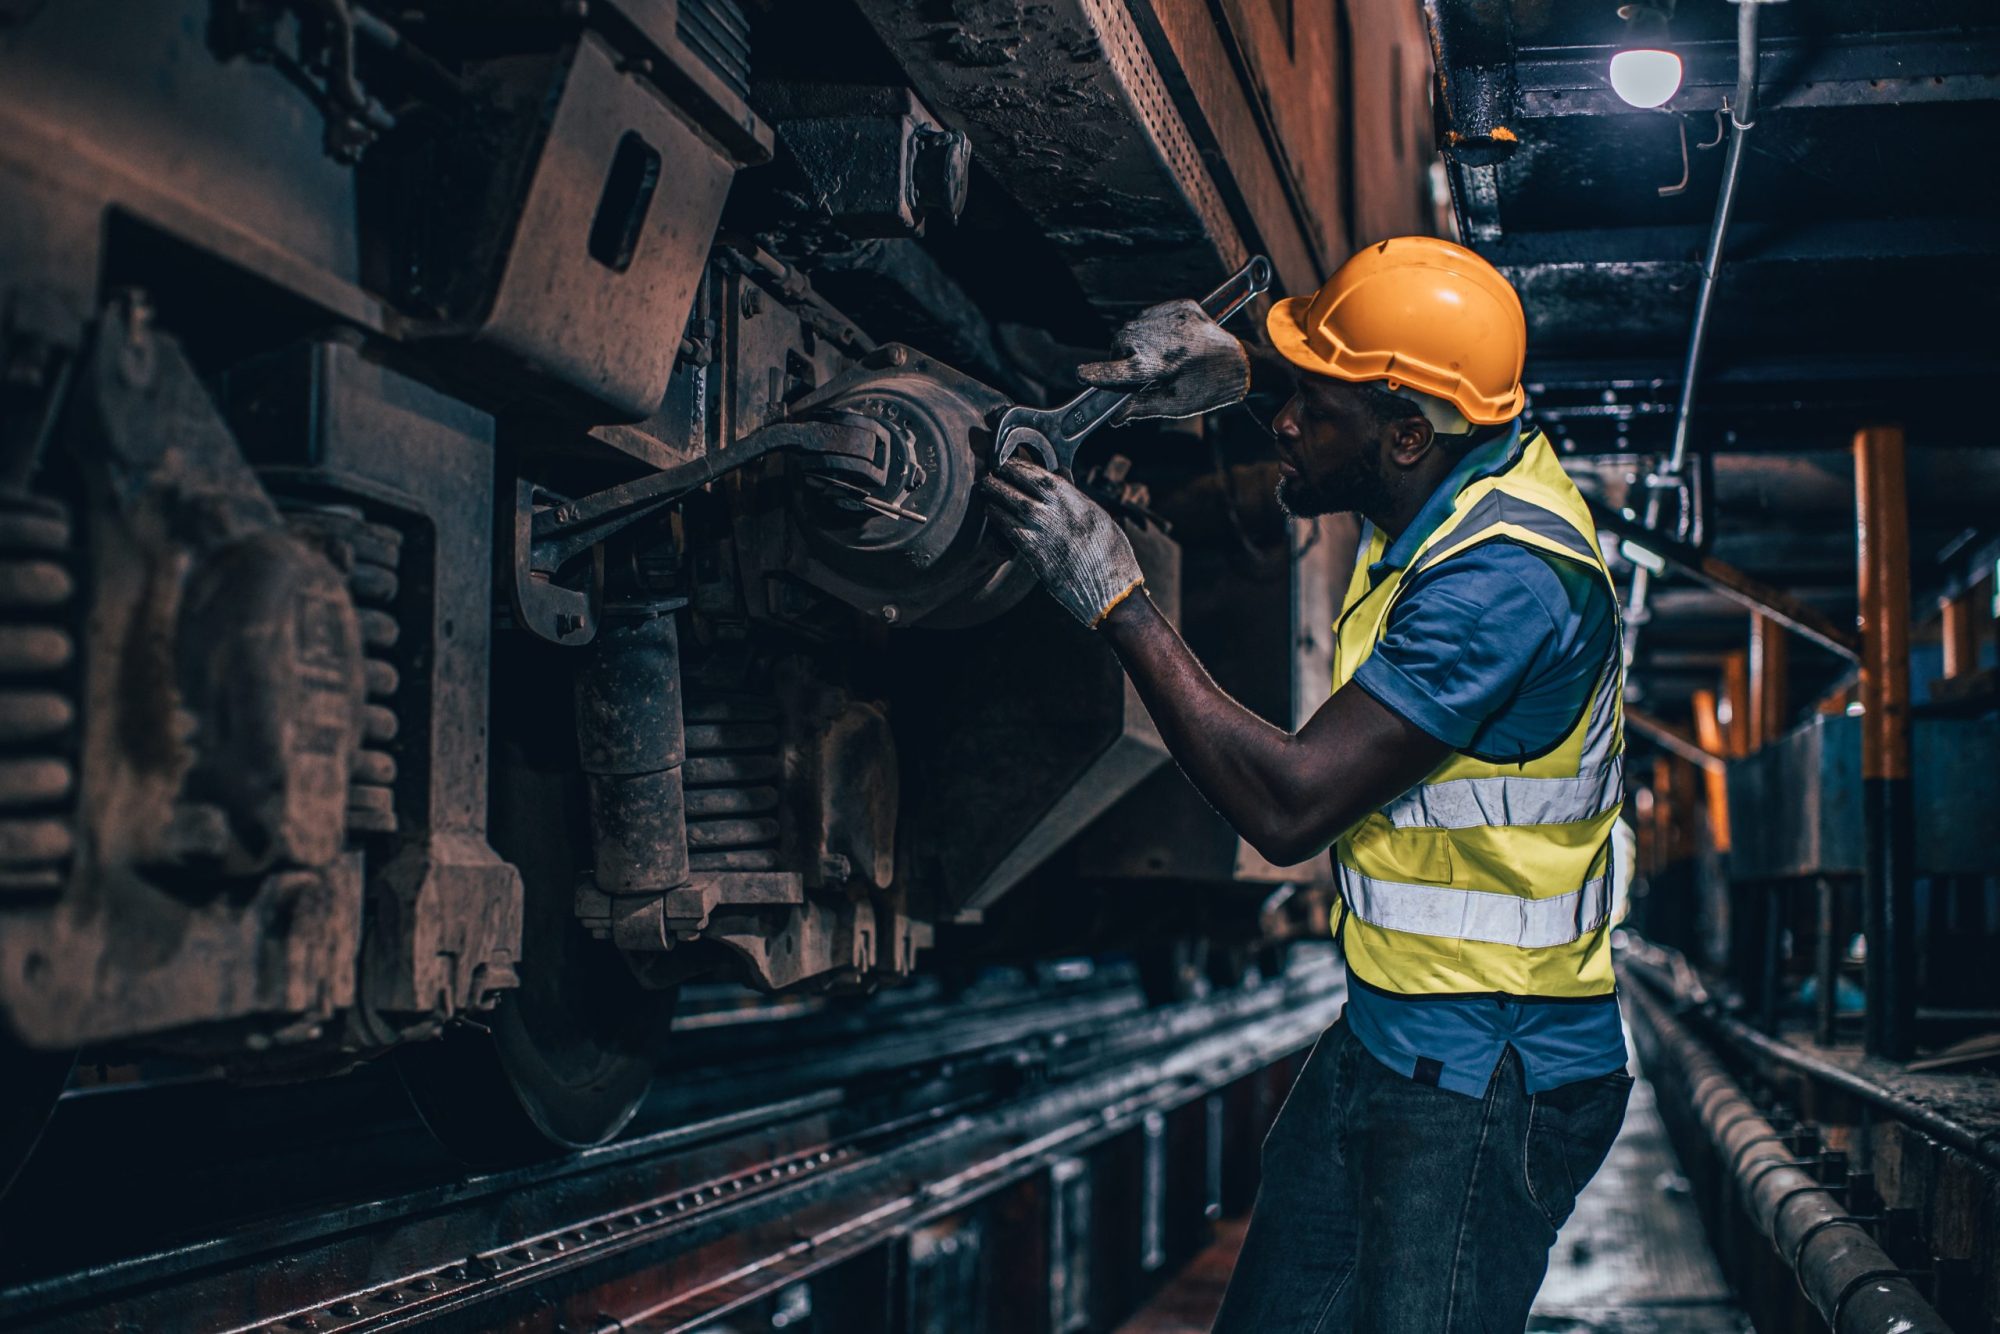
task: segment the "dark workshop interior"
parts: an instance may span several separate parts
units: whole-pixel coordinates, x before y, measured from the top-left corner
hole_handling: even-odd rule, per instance
[[[0,0],[0,1328],[25,1331],[559,1331],[582,1334],[1155,1334],[1525,1328],[1567,1334],[2000,1334],[2000,836],[2000,325],[2000,7],[1971,0]],[[1499,640],[1542,654],[1484,696],[1482,739],[1527,716],[1542,672],[1582,662],[1554,731],[1504,751],[1439,728]],[[1457,629],[1411,642],[1477,570],[1531,568],[1560,604],[1454,601]],[[1482,420],[1454,338],[1513,362]],[[1372,318],[1396,355],[1353,371],[1365,298],[1418,285]],[[1301,499],[1344,448],[1351,505]],[[1507,339],[1476,323],[1468,282],[1515,315]],[[1617,1102],[1593,1146],[1580,1098]],[[1534,813],[1564,783],[1593,804]]]

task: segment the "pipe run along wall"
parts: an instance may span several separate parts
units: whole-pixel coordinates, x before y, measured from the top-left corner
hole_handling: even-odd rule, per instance
[[[1718,1155],[1731,1171],[1734,1189],[1747,1214],[1795,1274],[1807,1298],[1835,1334],[1950,1334],[1950,1328],[1842,1203],[1795,1161],[1775,1127],[1758,1111],[1728,1074],[1643,985],[1622,988],[1630,1014],[1650,1041],[1653,1071],[1662,1076],[1671,1070]]]

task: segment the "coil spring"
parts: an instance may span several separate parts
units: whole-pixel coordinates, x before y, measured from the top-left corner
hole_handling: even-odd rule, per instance
[[[75,592],[67,511],[52,501],[16,493],[0,494],[0,890],[27,891],[60,889],[74,845],[72,735],[78,709],[70,675],[75,650],[69,619]]]
[[[291,533],[323,552],[346,577],[356,608],[363,645],[366,700],[362,713],[362,741],[353,758],[346,813],[348,829],[355,833],[394,833],[398,827],[394,796],[398,764],[391,749],[399,729],[394,705],[401,675],[393,656],[400,633],[394,610],[400,587],[401,533],[386,525],[369,522],[357,507],[338,504],[286,504],[286,522]]]
[[[771,701],[738,697],[689,700],[685,706],[686,765],[684,774],[690,869],[696,871],[774,870],[780,867],[779,779],[780,775],[778,708]]]

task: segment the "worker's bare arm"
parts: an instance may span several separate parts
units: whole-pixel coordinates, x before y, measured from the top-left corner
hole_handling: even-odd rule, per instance
[[[1175,759],[1203,795],[1259,853],[1280,866],[1299,862],[1325,849],[1342,831],[1413,785],[1449,757],[1449,747],[1415,727],[1357,687],[1342,688],[1294,735],[1270,724],[1236,702],[1215,683],[1142,589],[1115,607],[1101,627],[1126,668]]]

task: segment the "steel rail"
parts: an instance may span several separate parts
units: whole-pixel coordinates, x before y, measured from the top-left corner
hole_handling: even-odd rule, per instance
[[[21,1298],[40,1280],[91,1268],[103,1284],[139,1265],[233,1263],[254,1249],[305,1236],[330,1223],[323,1213],[295,1217],[297,1200],[365,1200],[353,1206],[344,1226],[373,1227],[397,1210],[472,1199],[532,1172],[559,1175],[586,1161],[600,1169],[734,1133],[759,1121],[836,1111],[864,1092],[916,1066],[956,1062],[972,1074],[983,1062],[1008,1079],[1022,1043],[1056,1026],[1100,1032],[1147,1009],[1129,976],[1103,968],[1095,976],[1050,987],[982,986],[951,997],[897,989],[862,1004],[674,1036],[668,1069],[622,1139],[587,1154],[502,1175],[468,1174],[433,1143],[392,1078],[362,1072],[336,1084],[232,1088],[213,1078],[65,1094],[48,1138],[18,1192],[0,1201],[0,1325],[4,1325],[9,1290]],[[121,1203],[84,1236],[41,1227],[38,1219],[79,1199],[116,1196]],[[237,1219],[264,1219],[255,1230],[238,1229]]]
[[[479,1176],[399,1197],[343,1202],[277,1219],[245,1220],[240,1233],[0,1289],[0,1323],[26,1330],[102,1328],[370,1332],[438,1322],[453,1328],[501,1328],[518,1305],[577,1300],[610,1311],[613,1291],[654,1284],[647,1302],[620,1296],[627,1328],[667,1329],[708,1320],[925,1214],[995,1189],[1059,1155],[1129,1129],[1148,1110],[1181,1105],[1307,1045],[1334,1016],[1344,987],[1331,961],[1298,967],[1280,983],[1156,1011],[1113,1006],[1100,994],[1072,1024],[1053,1005],[1033,1024],[1025,1010],[1008,1018],[1009,1040],[955,1056],[932,1047],[921,1063],[782,1103],[748,1108],[551,1164]],[[728,1256],[727,1282],[689,1278],[713,1270],[718,1251]]]

